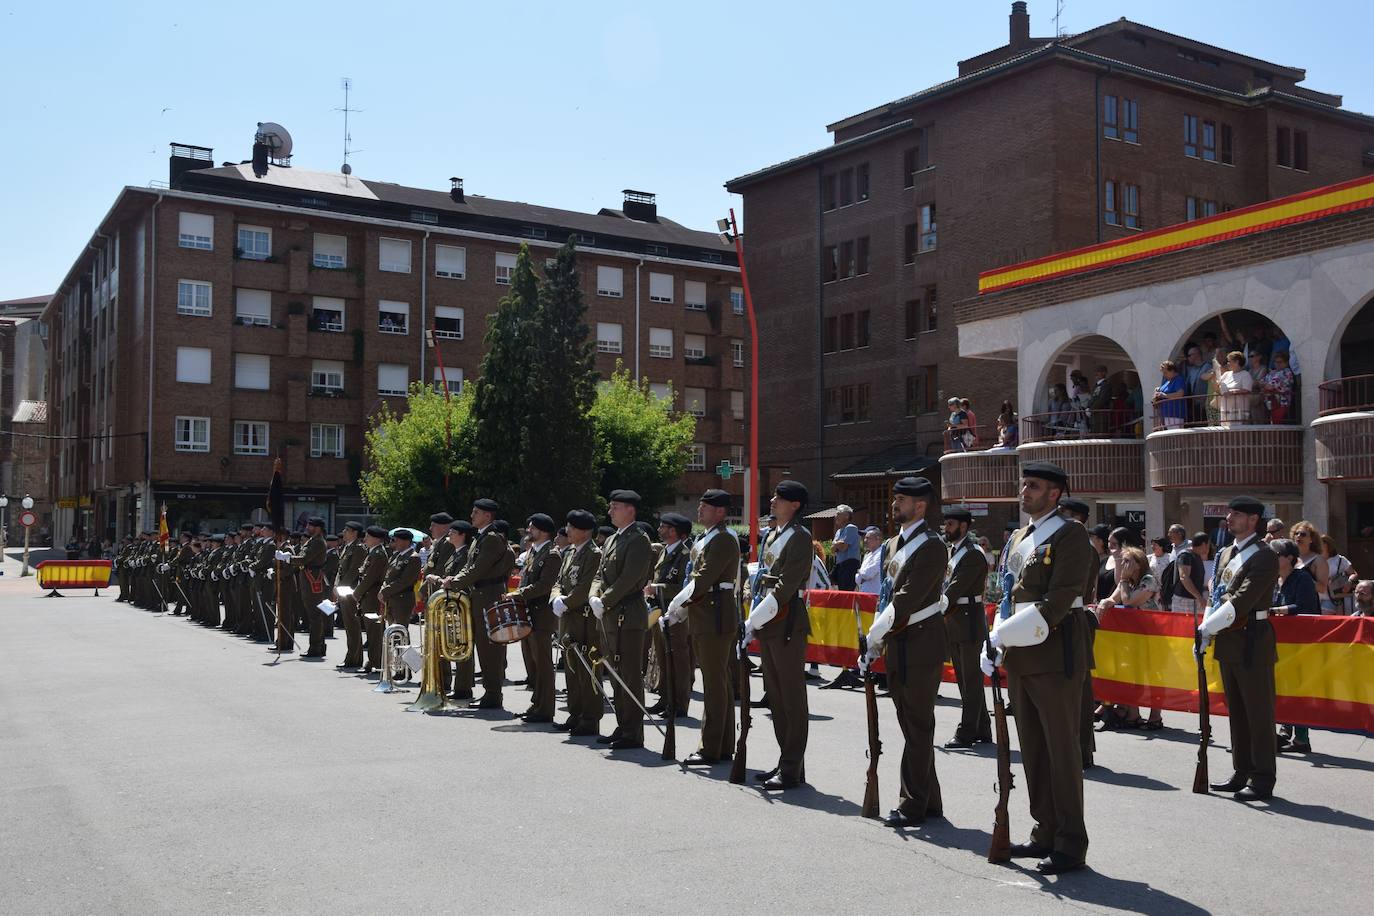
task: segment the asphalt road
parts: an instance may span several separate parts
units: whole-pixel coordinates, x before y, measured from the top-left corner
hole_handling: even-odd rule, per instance
[[[1248,806],[1224,797],[1191,795],[1196,721],[1184,714],[1166,714],[1167,730],[1099,735],[1098,763],[1086,786],[1091,869],[1046,880],[1027,867],[990,866],[985,860],[994,800],[995,762],[991,751],[938,753],[947,821],[900,834],[859,816],[866,756],[861,693],[811,690],[812,723],[807,768],[812,787],[777,795],[726,782],[728,767],[701,773],[660,761],[655,731],[645,751],[618,753],[498,714],[418,715],[402,711],[416,693],[374,694],[368,681],[335,671],[343,638],[333,641],[325,664],[285,658],[275,667],[261,646],[171,616],[158,616],[113,602],[111,595],[44,600],[32,582],[0,578],[0,624],[7,656],[0,668],[0,913],[94,913],[669,912],[823,913],[877,911],[1036,913],[1064,908],[1147,913],[1241,913],[1342,912],[1374,891],[1370,870],[1361,864],[1374,826],[1374,746],[1359,737],[1313,732],[1314,755],[1280,760],[1277,801]],[[883,810],[895,805],[900,738],[889,702],[883,702]],[[773,765],[777,749],[765,714],[756,716],[748,754],[754,771]],[[1026,838],[1028,815],[1019,772],[1010,812],[1013,841]],[[959,708],[947,684],[938,711],[941,741],[952,733]],[[696,747],[694,719],[677,734],[681,756]],[[508,685],[506,707],[523,710],[529,695]],[[1212,774],[1229,773],[1224,749],[1212,749]],[[519,651],[511,652],[511,676],[519,677]]]

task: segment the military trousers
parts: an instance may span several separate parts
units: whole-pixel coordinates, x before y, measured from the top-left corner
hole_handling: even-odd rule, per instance
[[[1024,675],[1008,674],[1009,692],[1012,702],[1034,826],[1031,832],[1031,840],[1052,849],[1081,862],[1086,856],[1088,840],[1084,818],[1083,775],[1080,742],[1082,680],[1087,674],[1079,668],[1071,677],[1058,672]]]
[[[805,681],[805,656],[807,640],[804,635],[794,635],[790,638],[768,638],[759,640],[764,687],[769,700],[773,727],[780,754],[778,763],[779,777],[785,781],[805,781],[804,757],[809,735],[809,712]]]
[[[919,818],[943,814],[941,789],[936,771],[934,746],[935,726],[935,704],[943,674],[943,644],[945,636],[942,625],[923,627],[890,639],[885,647],[884,658],[890,692],[904,743],[900,766],[899,810],[908,817]],[[941,659],[935,662],[936,651]]]
[[[605,711],[605,704],[597,682],[574,652],[569,650],[565,656],[564,672],[566,689],[566,701],[570,724],[597,727]],[[600,653],[600,638],[599,627],[590,609],[584,606],[582,610],[568,610],[560,621],[560,626],[570,643],[577,646],[584,658],[589,658],[589,653],[595,648]]]
[[[991,740],[991,726],[979,657],[983,648],[982,644],[966,638],[949,640],[948,650],[961,700],[961,718],[955,733],[956,738],[967,741]]]
[[[731,628],[717,634],[712,626],[706,626],[693,633],[691,640],[695,657],[702,673],[703,709],[698,752],[707,758],[722,759],[732,756],[735,736],[735,691],[732,677],[737,677],[737,668],[730,664],[736,653],[737,635]],[[687,628],[680,624],[673,627],[674,631]]]
[[[642,742],[644,734],[644,714],[641,710],[644,700],[644,680],[641,662],[646,630],[626,626],[614,609],[607,608],[601,622],[602,638],[601,657],[611,666],[624,682],[624,687],[612,677],[614,707],[618,731],[623,739]]]
[[[361,666],[363,662],[362,635],[362,623],[357,600],[351,596],[340,598],[338,602],[340,614],[346,637],[346,651],[343,663],[345,667]]]
[[[655,691],[679,711],[686,711],[690,701],[694,677],[688,628],[685,622],[669,626],[673,658],[670,666],[668,659],[668,640],[662,627],[656,624],[648,634],[657,654],[659,675],[658,682],[654,687]]]
[[[1272,791],[1276,780],[1275,677],[1273,663],[1255,662],[1248,666],[1223,661],[1219,664],[1230,724],[1233,768],[1235,773],[1246,777],[1255,789]]]
[[[532,695],[529,713],[552,718],[555,712],[555,696],[556,690],[552,643],[554,634],[549,629],[536,629],[521,642],[528,647],[527,678]]]

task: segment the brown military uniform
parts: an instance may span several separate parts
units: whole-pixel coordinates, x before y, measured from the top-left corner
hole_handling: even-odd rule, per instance
[[[461,689],[455,688],[454,667],[449,660],[440,658],[440,680],[445,692],[453,690],[452,696],[457,699],[470,698],[472,694],[471,686],[472,678],[472,664],[471,655],[466,663],[459,663],[459,669],[466,665],[468,669],[467,687]],[[443,567],[436,568],[436,574],[445,578],[457,576],[466,563],[469,550],[469,544],[466,538],[462,546],[451,550]],[[475,635],[476,631],[475,627],[470,631]],[[469,611],[471,624],[471,611]]]
[[[687,626],[696,660],[702,672],[704,709],[701,722],[700,754],[707,759],[729,760],[732,756],[735,727],[734,684],[731,665],[739,632],[740,618],[737,584],[740,552],[738,539],[723,523],[702,535],[693,546],[690,581],[694,583],[692,600],[688,602]]]
[[[560,559],[553,549],[552,538],[531,551],[522,570],[521,583],[515,594],[525,600],[534,631],[523,641],[529,645],[528,676],[533,697],[526,715],[537,721],[551,721],[555,711],[555,676],[552,651],[552,642],[557,622],[550,605],[552,591],[559,577]]]
[[[648,611],[643,591],[651,575],[652,559],[651,541],[636,522],[610,536],[605,543],[599,568],[591,586],[590,595],[601,599],[605,610],[600,622],[604,657],[627,686],[614,685],[614,703],[619,736],[625,740],[643,742],[644,716],[635,700],[642,705],[644,696],[642,658]]]
[[[986,557],[971,536],[967,536],[952,547],[944,593],[949,602],[944,619],[949,654],[961,698],[961,720],[955,734],[956,739],[969,742],[991,741],[990,721],[979,660],[987,635],[987,621],[983,598],[988,568]]]
[[[358,595],[356,591],[346,597],[338,597],[339,614],[345,631],[347,647],[343,665],[347,667],[357,667],[363,664],[362,629]],[[346,587],[354,590],[358,583],[367,552],[360,536],[351,543],[344,544],[339,548],[338,567],[335,578],[335,588]]]
[[[810,624],[804,594],[811,572],[814,557],[812,536],[797,520],[789,528],[772,530],[760,550],[766,572],[760,570],[764,585],[758,592],[760,600],[771,592],[778,604],[778,614],[754,633],[759,642],[765,692],[769,698],[775,737],[779,745],[778,778],[785,782],[805,781],[804,757],[809,733],[809,712],[805,681],[805,656]],[[783,534],[791,532],[784,543]]]
[[[489,525],[477,534],[469,550],[466,564],[454,579],[453,588],[467,591],[470,601],[476,657],[480,661],[485,701],[496,703],[501,700],[506,666],[506,646],[491,641],[487,635],[485,623],[485,612],[505,594],[508,575],[514,567],[514,558],[504,538]],[[461,692],[471,690],[474,674],[472,659],[457,666],[455,690]]]
[[[292,558],[290,566],[295,575],[301,603],[304,610],[309,628],[309,642],[306,655],[324,657],[326,649],[324,640],[325,623],[318,605],[328,594],[324,574],[327,546],[322,536],[315,535],[308,538]]]
[[[589,594],[593,579],[600,563],[601,552],[590,539],[579,547],[570,546],[564,551],[552,597],[562,597],[567,608],[559,621],[560,636],[579,647],[585,656],[591,649],[600,647],[599,629],[588,603]],[[566,695],[570,726],[595,731],[604,712],[604,702],[597,685],[577,658],[569,652],[564,659]]]
[[[385,603],[387,624],[408,625],[414,612],[415,598],[414,588],[420,576],[421,565],[417,551],[412,547],[390,556],[378,597]]]
[[[687,627],[669,627],[673,654],[673,684],[668,685],[667,644],[662,626],[654,626],[649,635],[659,660],[659,678],[657,684],[650,685],[666,702],[671,700],[672,708],[682,713],[687,710],[694,678]],[[685,574],[690,556],[690,551],[680,539],[670,548],[664,546],[655,563],[650,585],[662,585],[652,589],[650,603],[663,611],[685,583]]]
[[[381,649],[383,625],[382,620],[383,616],[379,592],[388,567],[388,554],[385,545],[379,544],[369,549],[364,547],[365,553],[354,594],[360,616],[364,618],[367,635],[367,668],[372,671],[381,667]],[[374,615],[374,619],[368,619],[366,615]]]

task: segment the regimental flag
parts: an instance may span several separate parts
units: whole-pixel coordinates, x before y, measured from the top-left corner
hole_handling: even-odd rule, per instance
[[[167,519],[167,507],[165,501],[161,504],[158,539],[161,548],[165,553],[169,540],[169,531]]]
[[[279,457],[274,459],[273,472],[266,504],[266,508],[273,526],[274,530],[284,525],[283,461]]]

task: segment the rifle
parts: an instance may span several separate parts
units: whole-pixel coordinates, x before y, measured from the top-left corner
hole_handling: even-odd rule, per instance
[[[677,715],[675,700],[675,677],[674,654],[672,644],[671,625],[666,615],[667,611],[664,600],[664,591],[660,585],[657,594],[658,603],[665,616],[662,621],[663,637],[665,645],[665,667],[666,683],[663,694],[666,699],[666,716],[664,742],[661,756],[662,760],[674,759],[676,755],[675,746],[675,722]]]
[[[1011,767],[1011,755],[1005,703],[1002,691],[1000,671],[995,665],[991,676],[997,755],[997,787],[998,795],[994,816],[994,825],[987,859],[991,863],[1003,863],[1011,860],[1008,806],[1009,798],[1014,783]],[[986,651],[989,657],[995,659],[996,655],[989,640],[986,644]]]
[[[1200,635],[1195,633],[1195,654],[1197,665],[1198,679],[1200,734],[1197,759],[1193,787],[1193,794],[1209,794],[1209,783],[1207,747],[1210,736],[1210,714],[1207,675],[1205,669],[1205,652]]]
[[[863,673],[868,733],[868,764],[864,797],[861,810],[862,817],[879,818],[878,761],[882,753],[874,675],[869,667],[864,666]],[[860,660],[864,658],[868,651],[867,637],[862,627],[860,609],[856,598],[853,608],[858,636],[858,648]]]
[[[740,725],[729,778],[729,783],[738,784],[745,782],[747,751],[747,739],[751,726],[751,706],[749,672],[749,664],[744,637],[744,626],[741,620],[738,631],[739,675],[739,713]]]

